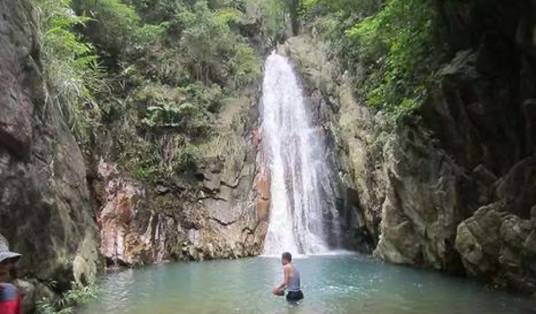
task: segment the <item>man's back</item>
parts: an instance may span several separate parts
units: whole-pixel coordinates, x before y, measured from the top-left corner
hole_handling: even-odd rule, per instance
[[[293,264],[289,263],[284,267],[286,267],[289,275],[287,286],[287,290],[288,290],[286,298],[289,301],[293,302],[298,301],[304,298],[303,294],[301,290],[300,273],[296,267]]]
[[[300,274],[297,268],[292,264],[288,264],[289,267],[290,265],[290,276],[289,280],[288,287],[287,286],[288,291],[300,291]]]

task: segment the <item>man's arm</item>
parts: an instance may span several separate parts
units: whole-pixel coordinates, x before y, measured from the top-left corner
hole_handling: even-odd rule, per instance
[[[279,287],[277,288],[280,290],[281,290],[285,289],[288,285],[290,274],[290,267],[285,266],[284,269],[284,276],[283,281]]]
[[[290,278],[290,268],[285,266],[283,269],[284,271],[284,276],[283,281],[280,285],[276,287],[272,290],[273,294],[277,295],[281,295],[280,296],[284,294],[284,291],[287,286]]]

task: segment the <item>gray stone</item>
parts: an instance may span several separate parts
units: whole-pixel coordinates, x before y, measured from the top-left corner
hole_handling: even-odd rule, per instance
[[[56,103],[51,102],[54,97],[45,98],[46,85],[41,75],[39,45],[30,2],[26,0],[16,1],[0,0],[0,24],[2,28],[0,35],[0,113],[0,232],[6,236],[14,249],[25,256],[19,262],[21,276],[36,276],[40,281],[57,281],[59,290],[68,288],[73,280],[93,282],[100,263],[96,250],[96,226],[93,219],[86,179],[86,168],[81,152]]]
[[[534,157],[528,157],[533,150],[532,101],[525,101],[523,106],[513,103],[511,96],[521,92],[509,82],[518,80],[507,76],[522,72],[522,90],[528,94],[535,86],[530,62],[521,63],[522,71],[503,71],[508,64],[495,66],[498,60],[487,47],[477,51],[464,46],[451,61],[443,66],[437,77],[439,83],[419,112],[420,117],[409,117],[393,125],[385,113],[371,109],[354,95],[356,82],[364,77],[363,71],[346,75],[337,70],[339,62],[319,38],[307,33],[287,41],[278,50],[294,59],[298,70],[303,74],[305,88],[317,123],[330,126],[336,166],[342,188],[355,190],[357,196],[345,202],[350,210],[342,217],[347,217],[345,232],[353,238],[360,233],[374,249],[375,255],[389,262],[429,267],[445,271],[477,276],[497,285],[534,292],[535,275],[533,247],[536,187]],[[447,23],[452,23],[459,6],[452,4],[448,10]],[[457,45],[469,38],[461,36]],[[471,26],[458,24],[459,30]],[[526,128],[520,127],[521,120],[526,122]],[[534,98],[520,95],[520,99]]]

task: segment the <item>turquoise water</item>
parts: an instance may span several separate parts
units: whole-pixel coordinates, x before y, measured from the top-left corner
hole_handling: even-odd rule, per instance
[[[117,314],[130,313],[134,314],[149,313],[167,314],[176,313],[303,313],[422,314],[464,314],[483,313],[487,314],[536,313],[536,305],[530,301],[502,292],[491,290],[474,281],[442,275],[438,273],[382,264],[367,257],[357,255],[312,256],[295,260],[295,265],[300,269],[305,299],[298,305],[290,305],[283,299],[271,295],[271,288],[280,280],[281,268],[278,260],[273,258],[257,258],[229,261],[214,261],[198,263],[181,263],[161,265],[134,270],[130,269],[108,274],[101,283],[102,294],[97,301],[83,309],[83,313],[112,313]]]

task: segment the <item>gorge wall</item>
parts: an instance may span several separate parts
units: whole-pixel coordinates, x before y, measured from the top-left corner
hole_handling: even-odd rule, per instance
[[[445,41],[453,53],[437,75],[439,84],[418,114],[395,124],[384,113],[371,110],[355,92],[355,78],[340,67],[339,60],[331,55],[329,46],[313,29],[288,40],[278,51],[291,57],[302,75],[316,127],[331,145],[324,155],[338,173],[336,207],[342,218],[344,242],[351,247],[393,263],[413,265],[479,277],[497,285],[530,292],[536,291],[536,126],[536,53],[534,8],[529,0],[514,5],[496,0],[491,10],[482,10],[482,0],[460,4],[449,3],[440,6]],[[118,156],[118,134],[130,127],[127,142],[142,137],[140,130],[123,122],[98,129],[99,138],[91,149],[91,156],[83,154],[42,75],[40,44],[29,0],[0,0],[0,115],[0,233],[10,241],[12,249],[25,255],[20,264],[19,284],[26,289],[28,303],[33,303],[44,295],[69,289],[71,280],[89,284],[104,265],[139,265],[174,260],[197,260],[251,256],[261,253],[268,224],[271,181],[262,161],[258,115],[260,86],[253,84],[226,98],[214,121],[213,135],[198,145],[200,159],[195,168],[154,181],[145,181],[126,169]],[[255,18],[242,26],[260,46],[267,45],[259,32],[259,21]],[[165,156],[176,138],[163,136],[158,148]]]
[[[266,173],[258,165],[260,142],[258,130],[258,105],[261,93],[260,80],[237,87],[226,64],[214,62],[214,69],[207,70],[211,77],[200,80],[206,89],[190,91],[179,82],[179,77],[170,77],[165,64],[161,73],[153,67],[161,61],[150,55],[149,60],[136,65],[145,81],[128,86],[121,90],[131,102],[122,114],[126,118],[107,124],[101,130],[88,162],[91,166],[90,186],[95,202],[95,214],[100,233],[100,252],[111,265],[139,265],[178,260],[200,260],[220,258],[238,258],[260,254],[267,228],[269,196]],[[209,106],[217,107],[212,114],[208,135],[190,135],[187,130],[167,126],[150,128],[139,117],[148,113],[138,109],[151,106],[151,97],[165,99],[172,107],[177,101],[196,102],[193,106],[203,106],[203,97],[210,98],[215,86],[219,93]],[[257,7],[247,6],[235,30],[260,55],[267,45],[265,36],[261,33],[262,16]],[[168,168],[167,173],[140,177],[144,159],[150,159],[158,154],[157,168]],[[187,148],[195,147],[195,161],[177,170],[176,163]],[[150,145],[149,151],[138,156],[136,142]],[[182,64],[174,64],[175,76],[180,74]],[[261,69],[262,57],[255,55],[256,66]],[[188,93],[200,93],[197,100],[188,99]],[[132,160],[136,159],[137,167],[127,167]],[[178,53],[171,48],[167,48],[169,56]],[[151,84],[161,86],[163,93],[158,88],[151,90]],[[128,158],[121,158],[126,150]]]
[[[219,258],[236,258],[260,254],[266,227],[258,217],[256,205],[257,195],[261,191],[254,187],[260,175],[256,169],[257,141],[254,125],[256,118],[257,90],[252,87],[236,98],[228,100],[218,118],[217,135],[201,146],[203,159],[194,171],[176,175],[153,184],[135,179],[133,175],[121,170],[114,161],[106,159],[106,150],[95,157],[98,161],[91,187],[97,201],[96,217],[101,239],[100,251],[110,264],[125,265],[138,265],[174,260],[199,260]]]
[[[26,0],[16,1],[0,0],[0,134],[0,233],[8,239],[11,249],[23,254],[17,272],[17,284],[25,293],[25,312],[32,312],[36,303],[44,297],[53,298],[72,287],[72,283],[91,284],[105,265],[140,265],[175,260],[200,260],[218,258],[235,258],[260,254],[267,227],[267,208],[255,205],[270,200],[262,172],[256,166],[259,139],[256,129],[260,91],[256,84],[252,84],[225,98],[214,122],[212,135],[198,144],[199,158],[195,167],[157,181],[145,181],[125,169],[118,157],[118,138],[124,128],[131,132],[127,141],[135,142],[140,133],[130,121],[106,125],[96,130],[98,137],[90,147],[79,144],[43,74],[41,46],[33,3]],[[174,138],[163,136],[161,151],[175,153],[166,147],[174,145]],[[254,19],[248,27],[254,27],[258,21]]]
[[[356,78],[340,67],[340,63],[313,28],[290,40],[278,49],[293,58],[304,77],[311,103],[321,124],[330,130],[340,178],[346,188],[346,235],[355,247],[365,251],[373,249],[375,255],[388,262],[434,268],[442,271],[479,277],[493,284],[527,292],[536,292],[536,213],[534,136],[535,58],[536,54],[534,6],[528,1],[513,5],[499,1],[491,2],[473,1],[465,4],[450,3],[439,5],[443,35],[452,52],[452,58],[437,74],[437,87],[417,114],[394,124],[384,113],[370,109],[354,90]]]
[[[1,0],[0,6],[0,120],[0,233],[8,239],[13,250],[25,254],[20,263],[21,269],[20,277],[31,278],[30,282],[20,282],[27,290],[26,303],[34,303],[34,291],[37,286],[48,289],[45,285],[53,280],[57,283],[49,288],[63,290],[70,286],[70,282],[75,280],[85,283],[93,281],[99,268],[97,229],[93,218],[90,197],[86,181],[86,170],[82,155],[76,141],[63,119],[59,107],[49,96],[47,87],[41,76],[39,45],[30,4],[26,1]]]

